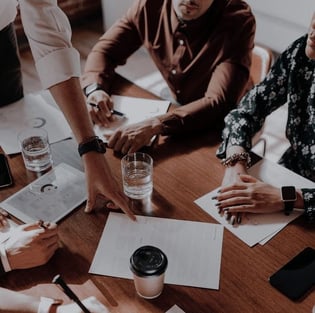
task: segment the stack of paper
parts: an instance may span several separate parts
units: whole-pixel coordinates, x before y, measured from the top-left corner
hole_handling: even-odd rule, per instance
[[[231,225],[223,216],[218,213],[218,209],[215,205],[216,201],[211,198],[217,194],[219,188],[199,198],[194,202],[198,205],[240,239],[250,246],[253,246],[258,243],[263,244],[265,243],[273,237],[289,223],[303,213],[303,210],[294,210],[291,215],[287,216],[280,212],[269,214],[257,214],[247,213],[242,219],[242,223],[239,225]],[[249,169],[249,174],[261,180],[274,186],[279,187],[286,185],[292,185],[298,188],[315,188],[315,183],[300,176],[280,165],[264,158]]]

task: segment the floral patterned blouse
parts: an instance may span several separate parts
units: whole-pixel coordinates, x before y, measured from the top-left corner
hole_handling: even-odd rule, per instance
[[[266,117],[279,107],[288,102],[288,118],[286,128],[286,135],[290,143],[290,146],[280,159],[279,163],[299,174],[315,182],[315,61],[308,58],[305,53],[307,34],[294,42],[279,57],[264,80],[247,93],[240,102],[239,106],[228,114],[225,119],[225,128],[223,131],[223,141],[216,154],[220,159],[225,157],[227,147],[233,145],[241,146],[247,150],[251,150],[251,140],[254,134],[261,129]],[[311,221],[315,221],[315,189],[308,189],[304,188],[302,191],[304,199],[306,217]]]

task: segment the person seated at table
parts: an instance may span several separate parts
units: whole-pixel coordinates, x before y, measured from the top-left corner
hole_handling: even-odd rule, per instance
[[[10,231],[9,237],[0,243],[0,277],[9,271],[17,269],[25,269],[40,266],[48,262],[55,252],[58,247],[58,233],[56,223],[40,222],[30,223],[18,226]],[[0,312],[24,312],[47,313],[52,312],[69,313],[82,312],[80,308],[75,304],[61,305],[61,301],[55,301],[44,297],[40,298],[27,295],[0,287]],[[89,310],[93,313],[108,313],[107,309],[94,297],[90,297],[82,301]],[[6,211],[0,209],[0,231],[8,226],[7,215]],[[55,303],[57,310],[55,311],[50,310]]]
[[[254,45],[255,19],[248,5],[240,0],[157,0],[153,1],[137,0],[122,18],[115,23],[98,41],[89,53],[81,83],[88,101],[99,106],[89,107],[91,118],[97,124],[107,127],[111,120],[110,110],[113,106],[110,96],[112,79],[117,66],[125,64],[129,56],[142,46],[146,48],[169,87],[175,100],[180,106],[172,111],[154,118],[148,118],[142,122],[120,128],[110,136],[108,146],[118,152],[131,153],[150,143],[151,138],[157,135],[171,135],[207,129],[222,129],[224,117],[238,102],[248,82],[251,59],[251,52]]]
[[[89,117],[79,80],[81,67],[79,53],[71,44],[71,29],[69,21],[55,0],[42,0],[39,5],[38,0],[0,0],[0,7],[0,106],[7,105],[23,97],[22,77],[20,67],[19,53],[13,23],[17,14],[17,8],[19,9],[24,30],[31,48],[38,74],[44,89],[48,89],[65,116],[79,145],[79,152],[82,157],[86,174],[88,199],[86,205],[85,212],[91,212],[96,205],[98,196],[103,198],[106,207],[113,209],[121,208],[130,218],[136,219],[128,206],[128,200],[112,173],[109,165],[104,157],[105,149],[100,139],[95,136],[92,123]]]
[[[226,168],[220,191],[216,197],[219,211],[225,212],[232,223],[241,222],[241,213],[245,212],[260,213],[268,213],[282,211],[289,215],[293,208],[304,209],[306,218],[311,222],[315,222],[315,188],[307,188],[297,189],[293,186],[284,186],[284,188],[278,188],[262,182],[247,174],[246,168],[251,164],[248,153],[251,148],[251,139],[262,127],[266,117],[282,105],[288,103],[288,115],[286,127],[286,135],[290,143],[289,147],[282,156],[279,163],[310,180],[315,181],[315,54],[315,14],[314,12],[308,33],[292,43],[279,57],[264,80],[248,92],[241,101],[238,107],[225,117],[225,128],[223,132],[223,141],[216,154],[222,161]]]

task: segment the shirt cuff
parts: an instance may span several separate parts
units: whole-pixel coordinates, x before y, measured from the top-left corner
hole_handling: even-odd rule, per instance
[[[51,298],[42,297],[40,298],[40,302],[39,304],[37,313],[49,313],[50,309],[52,305],[58,305],[62,304],[62,301],[60,300],[51,299]]]
[[[0,256],[3,268],[5,272],[7,272],[11,271],[11,268],[9,263],[8,260],[5,248],[5,245],[4,244],[0,244]]]
[[[52,86],[65,81],[73,77],[80,77],[81,72],[80,57],[78,51],[74,48],[65,48],[54,51],[43,57],[39,59],[36,63],[36,68],[40,78],[43,88],[46,89],[52,87]]]

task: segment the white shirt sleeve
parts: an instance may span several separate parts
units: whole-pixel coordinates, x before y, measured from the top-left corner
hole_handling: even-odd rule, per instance
[[[31,48],[35,63],[43,88],[48,88],[54,85],[67,80],[73,77],[79,77],[81,69],[80,64],[80,57],[78,51],[71,45],[71,27],[67,17],[57,4],[57,0],[19,0],[19,5],[23,27]]]
[[[7,258],[5,247],[5,244],[4,243],[0,243],[0,258],[5,272],[11,271],[11,268]]]

